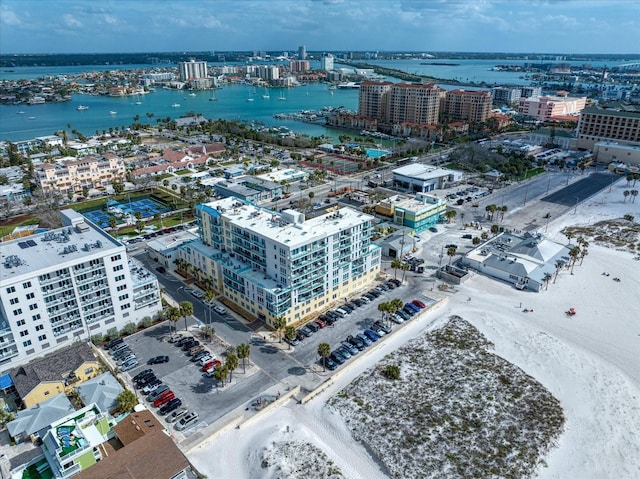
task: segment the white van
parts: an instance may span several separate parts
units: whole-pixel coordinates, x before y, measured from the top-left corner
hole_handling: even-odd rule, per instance
[[[221,315],[222,315],[226,314],[227,310],[223,307],[218,305],[216,305],[213,309],[215,312]]]
[[[344,318],[348,313],[344,310],[340,308],[334,310],[337,314]]]

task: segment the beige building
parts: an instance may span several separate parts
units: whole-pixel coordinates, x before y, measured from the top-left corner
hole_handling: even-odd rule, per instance
[[[432,125],[437,124],[438,120],[441,92],[444,91],[434,84],[416,84],[400,83],[393,86],[389,95],[387,95],[387,114],[385,119],[390,123],[394,124],[406,122],[427,125]]]
[[[593,150],[596,143],[603,141],[614,141],[621,144],[640,144],[640,106],[623,103],[612,103],[608,104],[590,106],[582,110],[577,129],[577,148]]]
[[[595,143],[593,152],[596,161],[604,163],[609,163],[613,162],[624,163],[628,165],[639,166],[640,164],[640,145],[628,145],[611,142],[600,142]]]
[[[535,98],[521,98],[519,102],[518,112],[522,114],[536,119],[540,121],[548,121],[558,117],[576,116],[586,107],[586,97],[575,98],[573,97],[549,96],[542,96]]]
[[[43,164],[35,170],[34,176],[37,183],[43,192],[57,191],[63,193],[69,192],[73,193],[81,191],[85,188],[92,188],[103,187],[111,184],[115,181],[123,181],[125,177],[125,165],[123,160],[114,154],[108,153],[100,158],[89,156],[76,160],[64,160],[58,163],[50,164]]]
[[[446,92],[442,113],[446,116],[448,120],[463,120],[471,122],[485,122],[490,115],[492,104],[492,96],[490,91],[470,91],[459,89]]]
[[[359,101],[358,110],[359,116],[366,118],[378,119],[383,120],[386,114],[386,95],[392,90],[393,82],[363,81],[360,86],[359,93]]]

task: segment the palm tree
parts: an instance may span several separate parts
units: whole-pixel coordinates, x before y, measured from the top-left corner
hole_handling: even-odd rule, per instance
[[[573,276],[573,268],[581,251],[579,247],[575,246],[569,251],[569,255],[571,259],[571,273]]]
[[[212,326],[208,325],[205,325],[201,330],[203,334],[206,338],[210,340],[215,334],[215,330]]]
[[[449,266],[451,263],[453,258],[456,254],[457,249],[454,247],[450,247],[448,248],[447,249],[447,254],[450,258],[449,262]]]
[[[396,258],[392,260],[391,264],[391,268],[394,269],[394,279],[397,279],[397,270],[402,268],[402,261],[398,258]]]
[[[134,392],[128,390],[124,390],[118,395],[116,399],[117,403],[117,410],[124,413],[130,411],[138,404],[138,400]]]
[[[207,303],[207,307],[209,315],[209,319],[208,324],[212,323],[211,322],[211,308],[213,304],[212,301],[215,299],[216,295],[214,292],[209,289],[207,289],[204,294],[204,298],[206,303]]]
[[[321,358],[323,363],[323,371],[326,371],[326,357],[330,356],[331,351],[331,347],[329,343],[323,342],[318,345],[318,354]]]
[[[463,230],[464,228],[464,220],[463,222],[465,215],[465,213],[463,212],[461,212],[460,215],[461,222],[463,226]]]
[[[385,302],[380,302],[377,307],[378,311],[382,313],[382,317],[383,321],[385,319],[385,315],[389,310],[389,303]]]
[[[570,230],[563,233],[566,237],[569,242],[575,235],[572,231],[571,231]]]
[[[273,324],[274,327],[278,333],[279,338],[279,342],[283,341],[282,340],[282,332],[286,326],[287,324],[286,319],[284,316],[280,315],[274,319]]]
[[[508,211],[508,207],[506,205],[501,207],[501,221],[503,221],[504,220],[504,216],[507,211]]]
[[[296,328],[292,326],[286,326],[284,330],[284,335],[287,340],[291,341],[296,337],[297,333]],[[289,350],[291,347],[291,343],[289,343]]]
[[[546,285],[545,290],[548,290],[548,286],[550,281],[553,277],[553,275],[547,272],[547,273],[544,274],[543,280],[545,284]]]
[[[624,201],[626,204],[626,200],[629,195],[630,195],[630,191],[628,190],[624,190],[623,194],[624,196]]]
[[[637,195],[638,197],[638,190],[632,190],[631,189],[630,194],[632,197],[632,203],[635,203],[635,199]]]
[[[555,284],[560,270],[561,270],[564,265],[564,263],[565,262],[557,260],[559,261],[556,261],[555,266],[556,269],[554,277],[553,284]]]
[[[584,258],[584,257],[588,255],[588,250],[586,246],[587,245],[583,245],[580,251],[580,255],[581,261],[580,266],[582,265]],[[588,243],[587,244],[588,246]]]
[[[491,230],[490,230],[492,234],[497,235],[497,232],[498,234],[500,228],[497,224],[493,224],[491,227]]]
[[[236,348],[236,354],[238,358],[242,360],[243,370],[243,372],[246,372],[245,360],[249,358],[250,354],[250,347],[249,345],[245,343],[240,343]]]
[[[225,363],[225,367],[227,368],[230,378],[230,382],[232,379],[232,375],[233,371],[237,368],[238,364],[238,357],[234,354],[232,353],[227,355]]]
[[[179,308],[180,316],[184,318],[185,322],[185,332],[188,328],[187,327],[187,318],[193,314],[194,310],[193,305],[191,302],[187,301],[183,301],[179,303]]]
[[[407,263],[403,262],[401,268],[399,268],[403,271],[402,282],[404,282],[406,274],[406,272],[410,269],[410,265]]]
[[[163,315],[165,319],[167,319],[170,323],[170,333],[171,331],[171,326],[173,323],[174,329],[174,330],[177,329],[175,325],[180,318],[181,317],[180,310],[178,307],[172,306],[166,309],[165,308]]]
[[[394,298],[389,302],[390,308],[390,312],[393,313],[397,312],[398,310],[402,309],[402,308],[404,304],[401,298]]]
[[[223,388],[225,384],[225,381],[228,375],[228,371],[226,365],[219,365],[221,366],[217,366],[214,370],[214,378],[220,383],[222,383]]]

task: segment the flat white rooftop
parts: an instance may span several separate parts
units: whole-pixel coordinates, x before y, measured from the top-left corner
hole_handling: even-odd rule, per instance
[[[450,175],[455,173],[451,170],[450,170],[418,163],[413,163],[393,170],[393,174],[395,174],[413,178],[423,180],[428,180]]]
[[[103,256],[108,255],[110,251],[123,250],[123,245],[107,234],[88,224],[83,222],[80,228],[70,226],[5,242],[0,243],[0,281],[9,282],[24,275],[32,276],[33,273],[55,268],[70,263],[79,263],[95,256]]]

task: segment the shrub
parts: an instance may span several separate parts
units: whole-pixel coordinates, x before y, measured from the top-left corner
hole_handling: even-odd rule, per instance
[[[392,380],[396,380],[400,378],[400,368],[396,365],[387,365],[384,370],[383,373],[386,378]]]
[[[129,322],[123,327],[122,332],[123,335],[130,335],[136,332],[137,329],[135,324],[131,322]]]

